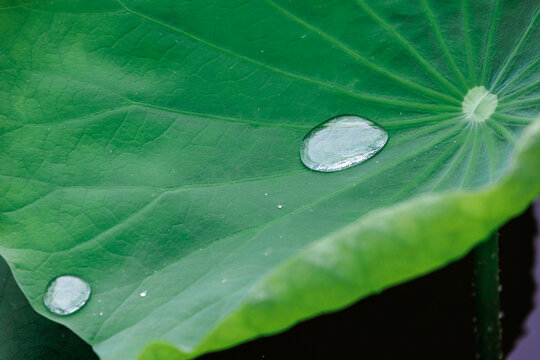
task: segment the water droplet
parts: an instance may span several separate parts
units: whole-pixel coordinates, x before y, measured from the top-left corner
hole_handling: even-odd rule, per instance
[[[278,204],[277,207],[278,209],[282,209],[283,207],[283,205],[282,204]]]
[[[66,315],[71,314],[82,308],[90,297],[91,291],[90,285],[83,280],[77,277],[69,275],[64,275],[56,278],[49,284],[43,299],[46,307],[53,313],[60,315]]]
[[[268,193],[263,194],[266,196],[268,196]]]
[[[148,294],[147,290],[145,290],[141,292],[140,291],[139,296],[143,297],[147,296],[147,292]]]
[[[373,156],[383,148],[388,139],[388,135],[386,131],[377,125],[370,121],[361,117],[352,115],[341,115],[333,118],[319,125],[307,133],[302,142],[300,149],[301,160],[310,169],[323,172],[331,172],[338,171],[349,168],[365,161]]]
[[[496,95],[491,93],[483,86],[478,86],[469,90],[462,102],[462,110],[467,120],[475,122],[482,122],[488,119],[494,112],[498,104],[498,99]]]
[[[103,316],[103,312],[101,312],[100,311],[99,316]]]
[[[221,281],[221,283],[225,283],[229,280],[227,278],[223,278]]]

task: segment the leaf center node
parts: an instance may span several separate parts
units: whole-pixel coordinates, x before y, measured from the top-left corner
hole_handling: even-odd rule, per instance
[[[498,104],[498,99],[496,95],[491,93],[483,86],[476,86],[478,87],[471,88],[466,95],[462,103],[462,110],[467,120],[475,122],[482,122],[488,119],[494,112]]]

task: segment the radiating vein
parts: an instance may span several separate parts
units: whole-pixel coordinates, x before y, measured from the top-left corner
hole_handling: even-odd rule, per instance
[[[465,140],[461,144],[459,149],[446,169],[440,176],[438,180],[432,187],[432,191],[434,191],[440,187],[445,181],[453,172],[457,166],[461,164],[464,157],[470,141],[471,141],[472,131],[473,133],[472,127],[469,125],[466,129],[460,136],[460,138],[466,136]]]
[[[301,130],[309,130],[314,126],[308,125],[300,125],[284,123],[267,122],[250,120],[246,119],[240,118],[229,117],[211,114],[195,112],[162,106],[144,102],[132,101],[132,106],[137,106],[159,110],[167,112],[179,114],[189,116],[205,118],[223,121],[236,123],[240,123],[252,125],[259,127],[266,127],[287,128]]]
[[[516,98],[529,92],[533,90],[537,90],[540,89],[540,80],[538,80],[521,88],[518,90],[500,98],[499,101],[500,103],[504,103],[512,99]]]
[[[400,34],[388,23],[377,14],[366,4],[364,0],[356,0],[356,1],[368,15],[386,31],[390,35],[409,53],[428,74],[442,86],[452,93],[457,99],[461,99],[463,97],[464,93],[440,74],[413,46]]]
[[[540,14],[540,6],[539,6],[528,25],[522,34],[519,40],[506,60],[503,65],[498,72],[491,86],[490,91],[496,89],[503,77],[513,63],[518,53],[528,38],[530,34],[534,28],[539,18]]]
[[[401,189],[385,202],[385,204],[394,202],[399,199],[400,196],[416,186],[421,182],[433,174],[434,170],[442,164],[447,158],[453,154],[456,149],[462,145],[456,140],[456,142],[451,144],[450,146],[431,162],[431,164],[427,166],[410,181]]]
[[[467,164],[465,168],[460,186],[462,188],[464,187],[466,182],[470,181],[470,178],[473,174],[473,170],[477,164],[478,150],[480,140],[478,134],[478,126],[475,126],[473,130],[473,134],[474,140],[473,138],[471,149],[470,148]]]
[[[499,121],[504,123],[504,122],[512,124],[517,124],[528,125],[532,123],[533,119],[522,116],[522,117],[504,113],[498,112],[495,113],[491,115],[491,119],[492,118]]]
[[[499,94],[503,94],[506,89],[507,88],[511,86],[515,83],[520,81],[525,77],[531,72],[535,70],[540,64],[540,57],[538,57],[535,61],[526,66],[525,68],[520,70],[519,73],[501,87],[497,92]]]
[[[441,129],[454,127],[459,126],[463,122],[455,120],[458,118],[449,118],[449,119],[434,123],[429,124],[424,127],[416,129],[407,133],[404,135],[396,137],[390,140],[393,147],[403,143],[407,142],[412,139],[418,139],[428,135],[430,135],[440,131]]]
[[[499,105],[499,109],[503,110],[504,109],[517,109],[531,107],[540,105],[540,96],[535,98],[528,99],[517,101],[504,103],[504,104]]]
[[[487,154],[489,169],[490,178],[490,182],[493,182],[495,178],[496,165],[495,160],[496,160],[496,156],[495,145],[493,144],[493,140],[491,135],[488,131],[488,127],[482,125],[481,129],[485,143],[486,143]]]
[[[455,98],[413,82],[400,75],[395,74],[382,67],[375,64],[349,47],[339,40],[335,38],[318,28],[308,23],[304,20],[277,4],[271,0],[263,0],[279,11],[283,15],[304,27],[313,33],[319,36],[348,55],[356,60],[362,65],[370,70],[395,82],[405,88],[407,88],[419,94],[450,104],[460,105],[460,102]]]
[[[516,141],[514,137],[508,129],[502,125],[497,122],[492,120],[493,119],[487,119],[485,123],[493,130],[498,134],[511,145],[514,146],[516,145]]]
[[[484,60],[482,68],[482,72],[480,78],[480,84],[487,84],[488,76],[491,71],[492,57],[493,49],[495,45],[495,40],[497,32],[498,25],[500,21],[500,18],[502,6],[502,0],[496,0],[491,16],[488,34],[485,44],[484,56]]]
[[[409,127],[421,125],[425,125],[429,123],[444,121],[461,117],[461,112],[452,112],[440,114],[424,116],[419,116],[414,118],[398,119],[387,119],[383,124],[386,129],[392,128]]]
[[[467,70],[470,84],[474,86],[476,85],[476,72],[474,66],[474,62],[475,56],[470,34],[472,30],[470,29],[469,8],[467,0],[461,0],[461,10],[462,16],[465,45],[467,64]]]
[[[11,213],[15,213],[31,205],[38,200],[43,199],[58,191],[65,190],[73,190],[77,189],[90,190],[123,190],[146,189],[151,189],[160,192],[171,192],[201,189],[207,189],[242,184],[277,179],[296,175],[307,172],[306,168],[282,173],[274,173],[276,174],[244,178],[237,180],[231,180],[223,182],[210,183],[192,184],[169,187],[163,187],[147,185],[129,185],[107,186],[80,185],[68,186],[57,185],[57,184],[36,179],[10,175],[0,174],[0,177],[14,178],[39,182],[54,187],[51,191],[32,201],[32,203],[28,203],[19,208],[3,212],[4,214]]]
[[[431,8],[428,3],[428,0],[421,0],[421,4],[426,14],[427,18],[431,25],[434,34],[436,39],[439,44],[440,48],[445,59],[449,65],[451,70],[464,88],[464,89],[468,89],[468,85],[466,80],[463,74],[459,69],[445,41],[438,25],[437,20]]]
[[[277,68],[240,54],[228,49],[223,48],[176,27],[138,12],[129,8],[120,0],[116,0],[130,13],[135,16],[139,17],[145,21],[161,26],[213,49],[254,65],[298,81],[305,82],[329,90],[333,92],[342,94],[370,104],[375,104],[388,106],[398,108],[402,108],[431,111],[452,111],[456,109],[456,106],[435,104],[414,102],[386,97],[379,97],[367,94],[362,94],[339,87],[317,80]]]

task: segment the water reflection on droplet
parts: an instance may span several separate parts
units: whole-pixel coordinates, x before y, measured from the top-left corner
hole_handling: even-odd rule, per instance
[[[68,315],[73,313],[80,309],[85,305],[91,294],[91,289],[89,284],[83,280],[77,277],[69,275],[64,275],[56,278],[49,284],[43,299],[45,306],[53,313],[60,315]]]
[[[364,118],[353,115],[342,115],[330,119],[314,128],[304,137],[300,149],[301,160],[310,169],[323,172],[331,172],[338,171],[349,168],[365,161],[373,156],[384,147],[388,139],[388,135],[386,131],[374,123]]]
[[[148,296],[147,295],[148,292],[145,290],[141,292],[138,294],[142,297]]]
[[[283,205],[282,204],[278,204],[277,207],[278,209],[282,209],[283,207]]]

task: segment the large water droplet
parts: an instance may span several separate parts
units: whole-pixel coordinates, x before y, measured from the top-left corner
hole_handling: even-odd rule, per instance
[[[91,289],[89,284],[83,280],[77,277],[69,275],[63,275],[54,279],[49,285],[44,296],[44,305],[52,312],[59,315],[66,315],[71,314],[82,308],[90,297]]]
[[[303,140],[300,149],[301,160],[310,169],[323,172],[331,172],[338,171],[349,168],[365,161],[373,156],[384,147],[388,139],[388,135],[386,131],[379,126],[364,118],[353,115],[341,115],[328,120],[309,131]]]

